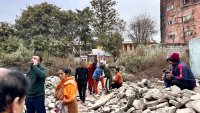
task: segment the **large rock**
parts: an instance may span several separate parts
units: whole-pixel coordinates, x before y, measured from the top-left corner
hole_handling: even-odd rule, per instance
[[[183,93],[182,95],[186,97],[190,98],[192,95],[188,93]]]
[[[166,97],[167,99],[171,100],[175,100],[177,98],[173,96],[168,94]]]
[[[181,91],[183,92],[181,93],[186,93],[190,95],[195,95],[197,93],[191,90],[185,89]]]
[[[157,91],[153,92],[152,96],[153,98],[158,100],[159,99],[167,98],[165,97],[167,96],[160,91],[161,90],[155,90]]]
[[[126,103],[128,102],[127,99],[124,98],[120,100],[119,103],[127,104]]]
[[[161,108],[168,107],[169,106],[168,102],[164,102],[166,103],[162,103],[156,106],[157,108]]]
[[[89,102],[94,103],[96,101],[94,97],[90,96],[87,96],[85,100],[87,101],[91,101]]]
[[[189,108],[194,109],[196,111],[200,112],[200,100],[195,100],[197,101],[191,101],[186,104],[186,107]]]
[[[144,94],[144,98],[148,100],[152,100],[152,97],[154,99],[158,99],[165,98],[165,95],[158,89],[151,89],[146,93]]]
[[[192,95],[190,98],[190,100],[200,100],[200,94],[195,94],[197,95]]]
[[[167,112],[164,108],[160,108],[156,110],[156,113],[167,113]]]
[[[125,113],[132,113],[135,109],[136,108],[132,107]]]
[[[106,107],[104,108],[103,109],[103,113],[110,113],[110,109],[111,111],[110,107]]]
[[[187,108],[183,108],[185,109],[177,109],[176,113],[196,113],[193,109]]]
[[[139,100],[134,100],[133,105],[134,106],[136,110],[143,110],[145,108],[146,104],[146,100],[142,98]]]
[[[187,97],[185,97],[183,96],[179,102],[183,105],[190,101],[191,100]]]
[[[196,87],[193,89],[196,93],[200,93],[200,86]]]
[[[121,98],[120,99],[125,97],[127,95],[125,93],[120,91],[117,95],[117,97]]]
[[[142,113],[142,110],[136,110],[131,113]]]
[[[178,102],[174,100],[171,100],[168,102],[178,108],[181,107],[181,103]]]
[[[142,79],[142,81],[137,84],[138,86],[142,88],[145,87],[149,87],[150,85],[150,81],[146,79]]]
[[[45,94],[48,96],[51,94],[50,89],[45,88],[47,89],[45,89]]]
[[[53,103],[49,103],[48,106],[49,109],[53,109],[55,106],[55,104]]]
[[[112,98],[115,94],[115,92],[113,92],[109,94],[101,97],[99,100],[97,100],[95,104],[91,107],[88,109],[96,109],[102,106],[103,105]]]
[[[169,107],[165,107],[165,109],[167,112],[168,113],[175,113],[177,108],[173,106]]]
[[[143,113],[151,113],[150,109],[147,109],[142,112]]]
[[[126,98],[127,97],[128,97],[134,94],[133,90],[129,89],[125,91]]]
[[[157,100],[155,101],[151,101],[146,103],[146,107],[151,107],[155,106],[159,104]]]
[[[181,89],[175,85],[173,86],[171,86],[171,93],[175,95],[179,94],[180,92],[181,94]]]
[[[115,99],[111,99],[110,102],[111,105],[117,105],[119,102],[119,98],[113,98]]]

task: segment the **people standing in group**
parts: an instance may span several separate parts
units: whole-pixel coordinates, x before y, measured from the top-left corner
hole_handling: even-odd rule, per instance
[[[78,106],[76,97],[77,91],[77,84],[74,77],[70,76],[71,72],[71,70],[67,68],[62,68],[64,69],[60,69],[58,73],[59,73],[60,82],[58,83],[56,88],[55,91],[55,97],[57,101],[56,106],[56,110],[57,108],[56,112],[59,113],[78,113]]]
[[[166,87],[171,87],[169,86],[175,85],[179,87],[181,89],[187,89],[191,90],[196,86],[196,82],[194,77],[193,74],[189,68],[184,62],[180,60],[179,55],[178,53],[172,53],[167,60],[170,64],[172,66],[172,70],[171,68],[170,72],[166,73],[166,76],[164,77],[163,78],[165,82]]]
[[[27,78],[24,77],[24,75],[17,71],[7,69],[3,68],[0,68],[0,113],[22,113],[24,109],[25,97],[27,93],[28,87],[29,86]]]
[[[47,72],[47,71],[48,70],[41,66],[42,58],[41,56],[35,55],[36,56],[32,56],[32,58],[30,62],[30,65],[28,71],[26,75],[30,80],[30,87],[27,94],[25,104],[26,104],[27,112],[28,113],[36,113],[34,112],[41,113],[46,113],[44,102],[45,102],[45,88],[44,83],[45,85],[45,80]]]
[[[77,68],[75,74],[75,79],[78,85],[78,88],[80,99],[83,103],[85,102],[86,92],[87,87],[88,75],[88,69],[85,64],[85,62],[80,62],[80,67]]]
[[[88,71],[88,89],[90,94],[94,93],[94,85],[93,81],[92,76],[94,72],[94,68],[91,61],[90,63],[89,61],[88,69],[89,73]]]
[[[113,77],[113,81],[112,79],[113,83],[111,85],[112,89],[121,87],[123,83],[123,79],[122,76],[119,71],[119,68],[115,67],[114,69],[113,67],[113,71],[115,75]]]

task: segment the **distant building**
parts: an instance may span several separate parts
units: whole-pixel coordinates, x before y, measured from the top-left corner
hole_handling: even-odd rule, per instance
[[[137,40],[125,39],[122,43],[122,52],[131,52],[135,50],[138,45],[142,44],[143,43],[138,43],[138,41]],[[157,43],[156,42],[155,40],[151,39],[147,41],[146,46],[151,47],[155,47]]]
[[[166,44],[187,44],[188,41],[193,38],[198,37],[200,36],[200,0],[160,0],[160,5],[161,25],[160,23],[161,29],[161,43]]]
[[[103,59],[105,59],[107,61],[112,59],[112,55],[108,52],[105,51],[101,49],[92,49],[91,53],[89,54],[88,55],[88,61],[91,61],[92,62],[96,60],[98,62]]]

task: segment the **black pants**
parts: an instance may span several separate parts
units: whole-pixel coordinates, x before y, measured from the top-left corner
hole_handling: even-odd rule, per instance
[[[45,107],[44,102],[45,104],[45,97],[43,96],[39,96],[37,97],[32,97],[34,98],[26,97],[26,98],[25,102],[27,110],[27,113],[36,113],[34,112],[41,113],[46,113]]]
[[[183,89],[187,89],[192,90],[196,85],[196,83],[194,82],[189,81],[185,81],[174,79],[172,80],[164,80],[165,84],[167,84],[168,88],[169,87],[172,85],[176,85],[177,86],[182,90]]]
[[[87,82],[86,84],[80,83],[78,83],[78,89],[80,98],[84,104],[85,101],[86,93],[87,86]]]
[[[106,78],[106,81],[105,86],[107,93],[110,89],[111,90],[112,85],[111,87],[112,82],[112,78]]]
[[[116,88],[120,88],[122,85],[119,84],[115,82],[111,84],[112,89]]]

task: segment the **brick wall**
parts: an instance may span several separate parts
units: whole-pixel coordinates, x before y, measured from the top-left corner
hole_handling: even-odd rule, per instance
[[[168,44],[177,43],[185,43],[189,41],[191,39],[200,36],[200,3],[194,3],[186,4],[184,7],[183,2],[185,0],[161,0],[160,6],[161,8],[161,39],[164,44],[170,43]]]

